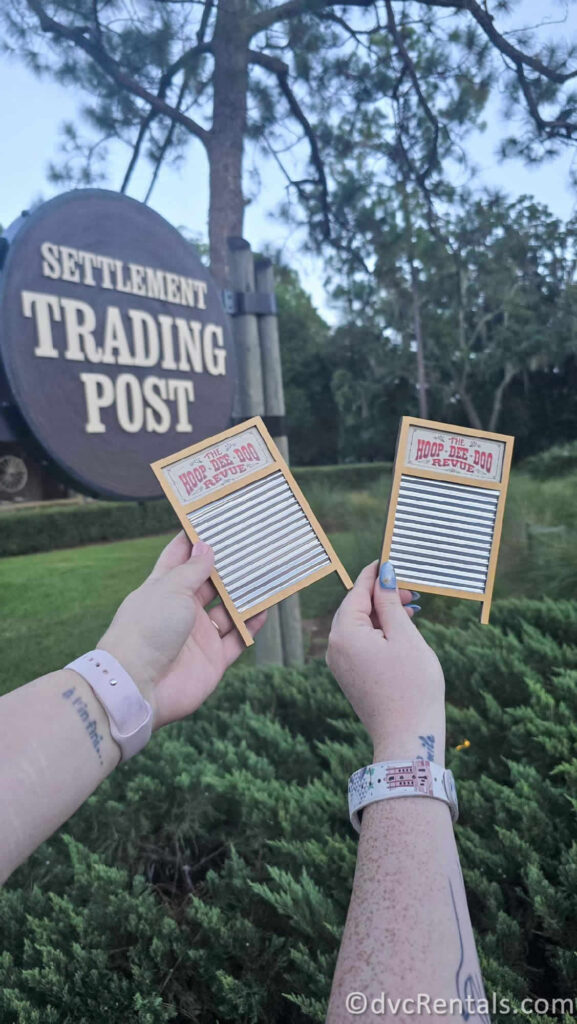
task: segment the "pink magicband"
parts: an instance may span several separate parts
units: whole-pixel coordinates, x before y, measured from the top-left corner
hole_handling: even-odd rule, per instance
[[[121,761],[126,761],[140,751],[146,744],[150,738],[152,730],[152,707],[142,696],[136,685],[130,676],[113,656],[104,650],[95,650],[86,653],[65,666],[81,675],[89,684],[108,714],[112,736],[121,749]]]

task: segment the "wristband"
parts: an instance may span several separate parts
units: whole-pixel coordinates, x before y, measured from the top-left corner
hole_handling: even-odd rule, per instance
[[[121,761],[126,761],[140,751],[146,744],[150,738],[152,730],[152,707],[142,696],[138,688],[130,676],[113,656],[104,650],[93,650],[64,666],[80,674],[89,684],[108,715],[111,734],[121,751]]]
[[[453,823],[458,820],[458,805],[456,788],[452,772],[433,762],[419,758],[411,760],[379,762],[360,769],[350,777],[348,791],[349,813],[351,824],[360,833],[361,812],[363,808],[372,803],[380,800],[410,796],[430,797],[441,800],[449,806]]]

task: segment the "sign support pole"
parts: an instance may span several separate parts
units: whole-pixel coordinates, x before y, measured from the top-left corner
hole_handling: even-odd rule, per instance
[[[265,415],[265,401],[260,342],[257,316],[252,313],[238,313],[231,318],[238,363],[238,385],[235,398],[234,417],[246,418]],[[244,238],[228,238],[230,283],[234,293],[246,294],[255,293],[255,273],[253,257],[249,244]],[[284,664],[283,646],[279,610],[278,605],[268,609],[267,622],[255,639],[256,657],[257,664]]]
[[[286,410],[283,385],[281,355],[277,314],[263,314],[258,319],[262,365],[262,369],[265,409],[266,416],[271,417],[278,425],[278,433],[272,430],[273,438],[285,460],[289,464],[289,449],[284,420]],[[279,612],[284,661],[284,665],[300,665],[304,663],[304,650],[299,595],[295,594],[279,604]],[[255,261],[255,276],[256,288],[259,293],[274,295],[274,273],[272,263],[268,258]]]

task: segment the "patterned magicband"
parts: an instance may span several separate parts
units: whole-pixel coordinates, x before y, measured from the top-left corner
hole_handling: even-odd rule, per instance
[[[95,650],[86,653],[65,666],[81,675],[90,685],[109,717],[112,736],[121,749],[121,761],[126,761],[140,751],[146,744],[150,738],[152,730],[152,707],[142,696],[138,688],[130,676],[113,656],[104,650]]]
[[[376,801],[407,796],[419,796],[430,797],[441,800],[449,806],[453,823],[458,820],[458,805],[456,788],[452,772],[433,762],[418,758],[411,760],[379,762],[360,769],[350,777],[348,791],[349,813],[351,824],[360,833],[360,813],[364,807]]]

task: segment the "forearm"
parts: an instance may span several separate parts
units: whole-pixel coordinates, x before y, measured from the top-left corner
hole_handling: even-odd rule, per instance
[[[462,1000],[465,1018],[476,1018],[472,1001],[485,998],[449,810],[443,802],[431,798],[408,797],[377,802],[364,809],[353,892],[332,989],[327,1024],[349,1024],[354,1015],[347,1006],[348,993],[362,993],[368,1004],[362,1020],[382,1019],[383,1011],[377,1002],[377,1012],[371,1012],[371,1001],[384,995],[390,1000],[416,999],[420,993],[433,999]],[[456,1003],[440,1016],[461,1017]],[[398,1020],[411,1018],[411,1003],[404,1014],[400,1008],[396,1015]]]
[[[89,685],[74,671],[65,669],[44,676],[4,696],[0,700],[0,844],[0,884],[43,841],[71,816],[119,762],[120,751],[110,734],[108,717]]]

